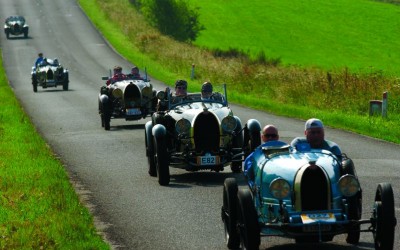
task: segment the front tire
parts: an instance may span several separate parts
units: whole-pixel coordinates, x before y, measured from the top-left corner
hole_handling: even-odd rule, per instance
[[[375,222],[373,236],[374,234],[375,250],[389,250],[393,249],[394,243],[394,236],[396,223],[394,203],[394,197],[392,188],[389,183],[380,183],[377,188],[376,193],[375,200],[373,217]]]
[[[155,138],[154,136],[154,144],[155,154],[154,159],[156,167],[158,179],[158,181],[161,186],[165,186],[169,184],[170,180],[169,163],[167,151],[166,147],[165,138],[163,137]]]
[[[33,83],[32,81],[33,88],[33,92],[35,92],[36,94],[37,90],[37,83],[35,80]]]
[[[239,217],[240,237],[240,242],[242,249],[255,250],[259,249],[260,241],[260,231],[258,223],[258,219],[256,211],[252,200],[252,196],[249,190],[239,190],[238,193]]]
[[[65,75],[63,85],[63,89],[64,91],[68,91],[69,87],[69,77],[68,73],[65,73]]]
[[[228,178],[224,181],[223,194],[222,220],[224,221],[225,239],[226,244],[229,249],[238,249],[240,242],[240,235],[238,231],[237,224],[237,200],[238,186],[235,178]]]
[[[154,146],[153,141],[152,130],[151,132],[152,126],[147,124],[145,126],[145,138],[146,154],[148,162],[148,168],[149,166],[148,172],[150,176],[157,177],[157,170],[156,165],[154,159],[155,159],[154,154]]]

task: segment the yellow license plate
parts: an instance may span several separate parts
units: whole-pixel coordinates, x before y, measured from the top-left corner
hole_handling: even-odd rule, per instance
[[[317,213],[313,214],[302,214],[301,217],[303,223],[306,224],[320,222],[335,222],[336,220],[336,219],[333,213]]]

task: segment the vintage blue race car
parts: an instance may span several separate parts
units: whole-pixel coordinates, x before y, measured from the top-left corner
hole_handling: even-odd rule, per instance
[[[242,168],[243,154],[243,130],[240,118],[235,116],[228,104],[225,85],[222,85],[220,91],[214,91],[213,95],[207,100],[201,99],[200,93],[192,93],[182,98],[173,96],[168,93],[158,92],[157,95],[160,100],[166,106],[165,110],[155,112],[152,116],[152,120],[146,123],[145,130],[146,153],[148,160],[150,176],[158,177],[159,185],[168,185],[170,181],[170,175],[169,168],[172,167],[184,169],[188,171],[194,171],[209,170],[218,172],[224,170],[224,167],[230,166],[233,172],[241,172]]]
[[[299,242],[320,242],[331,241],[335,235],[347,234],[346,241],[351,244],[358,244],[361,232],[372,232],[375,244],[375,249],[393,249],[395,227],[396,223],[393,191],[390,183],[382,183],[378,184],[371,218],[361,220],[362,202],[362,191],[352,162],[345,154],[342,162],[330,151],[313,149],[306,145],[302,147],[302,151],[296,151],[284,142],[277,141],[266,143],[258,147],[245,161],[245,175],[247,179],[249,188],[239,189],[236,180],[232,178],[227,178],[224,183],[223,194],[222,219],[224,223],[226,244],[231,250],[240,246],[244,249],[258,249],[260,244],[260,236],[276,236],[292,238]],[[368,229],[361,229],[360,224],[369,224]]]

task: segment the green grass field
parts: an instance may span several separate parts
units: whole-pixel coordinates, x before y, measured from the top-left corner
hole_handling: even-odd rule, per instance
[[[202,47],[227,49],[234,48],[248,52],[254,56],[263,50],[268,58],[281,58],[282,63],[286,65],[291,64],[309,67],[317,66],[326,69],[347,67],[354,71],[369,71],[373,69],[381,70],[386,73],[400,75],[400,20],[399,16],[400,6],[365,0],[336,0],[328,1],[306,0],[297,1],[285,0],[259,0],[249,2],[238,0],[205,0],[201,1],[189,0],[192,5],[200,8],[200,22],[205,26],[206,30],[202,31],[195,44]]]

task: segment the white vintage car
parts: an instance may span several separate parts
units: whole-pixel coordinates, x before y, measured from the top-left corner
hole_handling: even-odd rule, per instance
[[[158,111],[152,115],[152,120],[146,123],[145,128],[146,153],[148,160],[149,168],[148,172],[151,176],[158,177],[158,181],[160,185],[168,185],[170,181],[170,175],[169,168],[171,167],[184,169],[188,171],[196,171],[209,170],[218,172],[224,170],[225,167],[230,165],[232,171],[237,173],[242,171],[243,151],[243,131],[241,121],[239,117],[235,116],[228,104],[225,85],[223,85],[220,92],[215,91],[209,100],[201,100],[201,93],[195,93],[189,94],[185,97],[179,97],[159,91],[156,96],[160,98],[160,102],[164,102],[167,107],[165,111]]]

